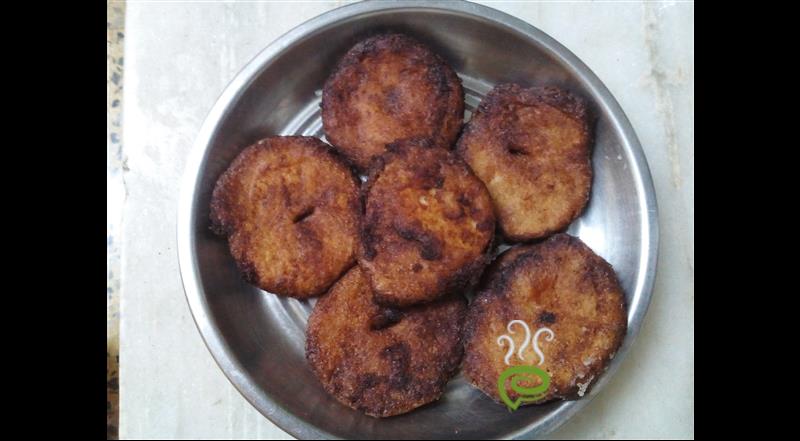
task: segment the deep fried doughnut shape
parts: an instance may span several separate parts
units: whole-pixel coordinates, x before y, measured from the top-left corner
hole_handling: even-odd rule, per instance
[[[211,210],[212,229],[228,238],[231,253],[246,281],[278,295],[303,298],[322,294],[355,262],[361,209],[358,179],[350,168],[330,150],[330,146],[315,138],[294,136],[275,136],[264,139],[242,151],[218,181],[212,195]]]

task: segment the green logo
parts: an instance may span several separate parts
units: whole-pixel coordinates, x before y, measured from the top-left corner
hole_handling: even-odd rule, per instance
[[[503,402],[508,406],[510,410],[515,411],[524,402],[530,402],[537,401],[543,398],[550,385],[550,377],[546,371],[534,366],[513,366],[503,371],[498,380],[498,392]],[[510,386],[513,391],[520,395],[515,401],[511,401],[505,386],[506,380],[510,379]],[[540,385],[533,387],[525,387],[519,384],[524,381],[533,382],[537,376],[541,381]]]

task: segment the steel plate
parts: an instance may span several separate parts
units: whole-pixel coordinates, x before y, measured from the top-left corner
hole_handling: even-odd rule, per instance
[[[612,376],[638,333],[649,303],[655,274],[658,237],[656,199],[647,163],[634,131],[618,103],[591,70],[563,46],[530,24],[488,7],[465,2],[398,2],[361,2],[336,9],[301,24],[265,48],[234,78],[206,117],[188,162],[179,204],[177,235],[180,269],[188,303],[203,339],[223,372],[250,403],[281,428],[298,438],[458,438],[471,439],[536,437],[552,431],[587,404]],[[629,307],[627,337],[606,372],[583,399],[524,407],[512,413],[467,384],[460,375],[449,383],[443,399],[402,416],[377,420],[340,405],[325,393],[304,360],[304,334],[307,317],[315,302],[281,298],[259,290],[243,282],[223,240],[209,232],[209,198],[216,180],[242,148],[262,137],[275,134],[301,134],[323,137],[319,108],[322,84],[338,58],[360,38],[380,31],[403,31],[429,44],[457,70],[466,89],[467,119],[485,94],[498,82],[515,82],[529,86],[550,84],[565,87],[587,98],[598,117],[593,158],[594,179],[590,205],[568,229],[613,265],[625,290]]]

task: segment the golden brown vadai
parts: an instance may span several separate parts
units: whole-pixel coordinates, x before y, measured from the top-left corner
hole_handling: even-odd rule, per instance
[[[228,238],[230,251],[245,279],[250,283],[276,294],[299,298],[305,298],[321,294],[355,263],[361,211],[358,177],[328,146],[317,138],[296,136],[273,136],[261,140],[242,151],[218,180],[212,196],[210,217],[214,231]]]
[[[592,178],[590,125],[587,109],[583,100],[567,91],[552,87],[523,88],[515,84],[503,84],[494,88],[482,101],[458,142],[457,151],[487,187],[495,204],[499,225],[506,238],[511,241],[523,241],[544,237],[563,229],[579,215],[589,199]]]
[[[495,220],[491,199],[484,185],[453,152],[437,147],[425,139],[414,138],[399,141],[388,146],[389,151],[377,160],[364,187],[366,211],[363,222],[358,260],[373,288],[376,302],[385,306],[402,307],[431,300],[470,285],[475,282],[488,261],[494,236]]]
[[[373,303],[370,285],[357,265],[343,276],[316,304],[308,322],[306,346],[307,360],[326,391],[345,405],[375,417],[386,417],[405,413],[438,399],[459,365],[463,352],[460,338],[466,307],[466,300],[460,295],[451,296],[429,303],[401,310],[383,308]]]
[[[481,291],[469,307],[465,330],[465,351],[463,372],[470,382],[493,399],[500,401],[498,383],[501,373],[511,366],[536,366],[546,371],[551,378],[549,388],[537,403],[557,398],[571,398],[584,395],[592,382],[601,374],[620,346],[627,329],[626,307],[624,294],[612,267],[577,238],[558,233],[542,243],[511,249],[510,259],[501,259],[494,268],[498,273],[490,276],[491,283]],[[522,386],[532,388],[541,384],[541,379],[523,381]],[[520,332],[521,325],[513,320],[523,321],[529,328],[529,332]],[[521,396],[508,388],[508,396],[512,401]],[[530,334],[540,330],[545,337],[531,339]],[[544,360],[540,360],[535,348],[541,350]],[[514,344],[502,339],[503,334],[508,336]]]
[[[462,126],[464,114],[464,94],[460,79],[447,63],[423,44],[403,34],[382,34],[365,39],[358,43],[345,54],[324,85],[321,107],[324,130],[328,141],[362,171],[367,170],[372,159],[384,152],[386,144],[404,138],[422,136],[431,138],[436,146],[451,149]]]

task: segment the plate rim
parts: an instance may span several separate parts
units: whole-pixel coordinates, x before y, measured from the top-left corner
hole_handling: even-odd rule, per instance
[[[200,173],[205,167],[210,145],[216,136],[217,130],[229,111],[230,107],[267,66],[287,48],[302,38],[309,31],[322,29],[344,19],[372,12],[402,9],[441,10],[469,15],[501,25],[540,45],[556,59],[578,75],[592,95],[596,104],[605,108],[615,129],[622,134],[622,148],[630,157],[630,163],[636,182],[639,205],[648,211],[642,222],[642,250],[637,278],[631,298],[639,300],[628,306],[628,331],[617,355],[588,394],[579,400],[565,401],[537,422],[505,434],[509,438],[526,438],[548,434],[558,428],[589,403],[613,376],[637,338],[651,301],[657,267],[659,240],[658,210],[654,185],[645,155],[634,129],[618,102],[593,71],[568,49],[550,36],[529,23],[491,7],[465,1],[432,1],[422,4],[409,0],[382,2],[376,0],[345,5],[323,13],[304,22],[274,40],[246,64],[227,85],[205,118],[191,149],[181,182],[176,228],[179,271],[189,309],[203,341],[219,368],[242,396],[257,410],[279,428],[298,439],[319,438],[340,439],[336,435],[307,423],[280,405],[250,381],[228,345],[216,331],[216,325],[199,280],[197,257],[194,252],[197,188]]]

